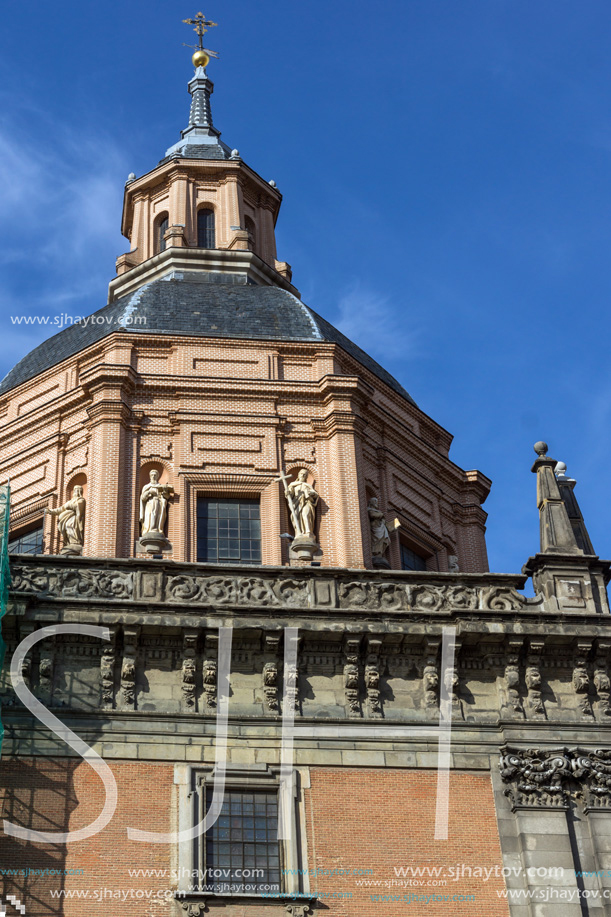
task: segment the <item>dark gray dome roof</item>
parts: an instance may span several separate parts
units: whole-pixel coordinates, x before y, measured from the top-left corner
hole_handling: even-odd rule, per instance
[[[117,331],[130,334],[155,333],[202,337],[294,341],[326,341],[336,343],[394,390],[413,404],[413,400],[401,385],[371,357],[288,291],[274,286],[255,285],[247,282],[245,275],[215,275],[204,272],[169,275],[145,285],[94,313],[83,322],[68,327],[39,345],[20,361],[5,377],[0,384],[0,395],[6,392]]]

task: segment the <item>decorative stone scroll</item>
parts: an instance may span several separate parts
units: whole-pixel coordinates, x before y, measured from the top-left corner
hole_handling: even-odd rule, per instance
[[[581,783],[586,810],[611,810],[611,750],[599,749],[592,752],[581,753],[579,748],[572,763],[574,775]]]
[[[362,608],[374,610],[411,610],[426,613],[439,613],[454,610],[460,611],[485,610],[507,610],[518,611],[524,608],[526,600],[510,587],[499,586],[491,587],[482,587],[458,584],[445,584],[441,585],[397,583],[390,582],[386,579],[382,582],[369,582],[365,580],[342,582],[339,585],[340,608]]]
[[[288,578],[268,579],[257,577],[176,575],[168,577],[166,587],[166,601],[170,603],[194,603],[224,605],[241,605],[305,607],[308,601],[308,592],[307,583]]]
[[[16,565],[12,575],[11,592],[27,592],[65,598],[101,598],[115,600],[133,598],[133,573],[83,567],[75,568],[64,568],[29,565]]]
[[[500,760],[500,771],[503,781],[509,784],[505,791],[512,804],[513,809],[526,807],[533,808],[559,808],[566,807],[568,803],[568,789],[565,783],[572,775],[571,761],[565,752],[544,751],[529,749],[522,751],[516,751],[503,754]]]
[[[524,808],[567,808],[571,797],[580,798],[583,802],[586,814],[590,811],[611,811],[611,749],[588,750],[583,748],[548,750],[529,749],[523,750],[505,748],[500,759],[500,774],[507,786],[505,793],[511,801],[513,809]]]

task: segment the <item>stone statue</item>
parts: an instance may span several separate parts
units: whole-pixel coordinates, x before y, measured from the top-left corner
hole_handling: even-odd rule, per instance
[[[381,565],[387,565],[384,556],[390,544],[389,532],[384,515],[379,508],[379,502],[377,497],[371,497],[368,504],[368,513],[370,522],[372,558],[374,566]]]
[[[298,472],[297,479],[289,484],[283,471],[277,481],[282,482],[295,533],[291,543],[291,552],[301,560],[312,560],[313,556],[320,551],[315,532],[316,512],[319,496],[314,487],[307,482],[307,469],[302,469]]]
[[[163,533],[167,512],[168,499],[172,497],[174,492],[172,486],[159,484],[159,472],[151,469],[149,483],[143,486],[140,501],[140,510],[141,536]]]
[[[63,505],[54,509],[47,509],[46,512],[50,515],[58,517],[58,529],[63,541],[63,546],[60,553],[78,555],[82,554],[84,539],[84,526],[86,501],[83,495],[83,487],[79,485],[74,485],[72,498]]]
[[[306,536],[315,540],[315,526],[316,508],[319,496],[315,489],[307,482],[307,470],[301,468],[295,481],[288,485],[287,500],[292,504],[294,524],[298,523],[296,535]]]

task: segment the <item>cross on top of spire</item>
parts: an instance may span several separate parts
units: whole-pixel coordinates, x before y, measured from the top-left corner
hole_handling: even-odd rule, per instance
[[[193,25],[195,26],[194,30],[198,36],[199,40],[199,49],[203,51],[203,36],[209,28],[217,26],[219,24],[206,20],[205,16],[202,12],[198,12],[195,17],[195,18],[183,20],[183,23]]]

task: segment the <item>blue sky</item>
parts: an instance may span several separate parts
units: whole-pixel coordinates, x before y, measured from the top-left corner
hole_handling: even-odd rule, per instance
[[[455,435],[450,457],[463,468],[479,468],[494,481],[487,504],[490,569],[516,572],[539,545],[532,444],[542,437],[578,482],[578,495],[595,548],[603,557],[610,555],[611,379],[609,369],[609,238],[611,183],[611,8],[606,0],[578,4],[567,0],[384,0],[373,5],[354,0],[300,3],[289,0],[215,0],[202,11],[219,24],[205,39],[222,57],[211,64],[214,118],[225,139],[259,174],[276,181],[285,198],[277,230],[278,256],[290,262],[303,299],[364,347],[398,377],[422,408]],[[1,376],[46,334],[10,324],[10,315],[86,314],[104,305],[115,258],[129,247],[119,229],[123,187],[128,172],[148,172],[187,125],[190,51],[181,45],[196,38],[181,21],[202,7],[135,0],[50,4],[5,4],[0,38]]]

